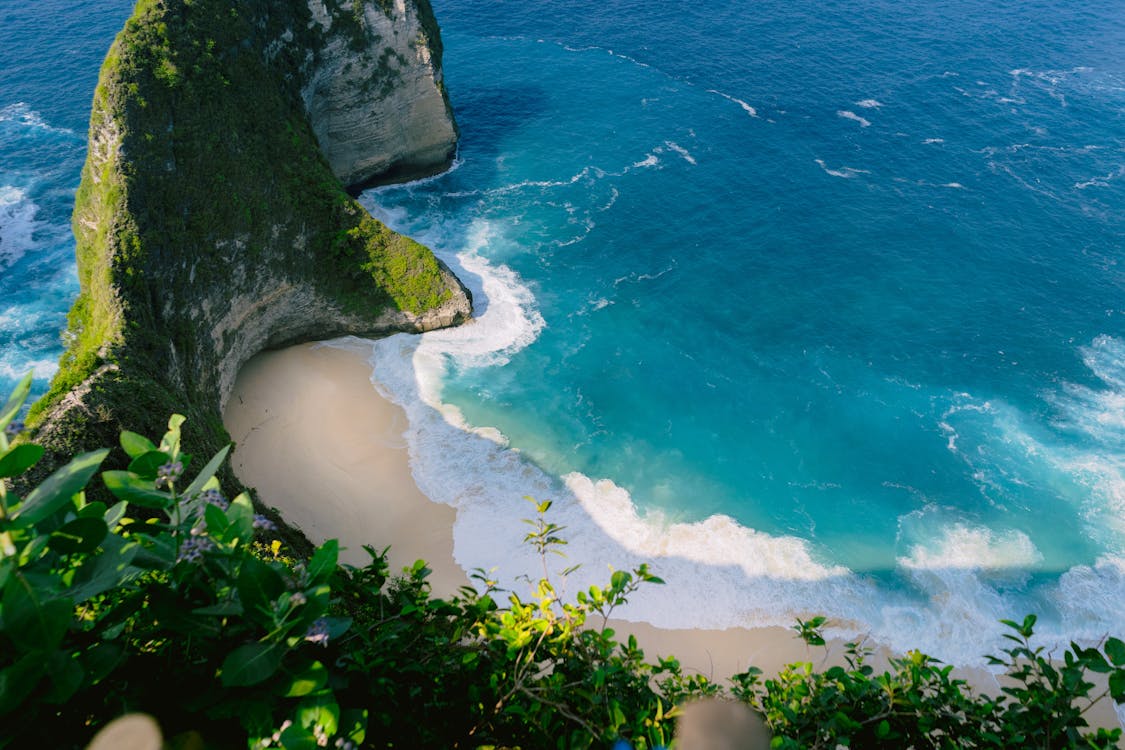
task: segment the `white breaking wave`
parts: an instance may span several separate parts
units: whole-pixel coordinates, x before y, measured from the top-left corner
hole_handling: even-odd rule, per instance
[[[1075,384],[1064,384],[1062,394],[1051,399],[1059,414],[1059,424],[1066,429],[1077,432],[1103,445],[1125,448],[1125,341],[1101,334],[1090,345],[1078,349],[1084,364],[1103,383],[1104,389]]]
[[[855,103],[858,107],[871,109],[872,108],[878,109],[884,105],[882,103],[874,99],[865,99]]]
[[[944,139],[940,138],[928,138],[922,141],[923,145],[940,144],[944,143]]]
[[[21,360],[17,362],[10,361],[6,355],[0,355],[0,378],[15,380],[21,378],[29,371],[33,371],[35,380],[45,382],[54,376],[58,369],[57,361],[52,359],[43,359]]]
[[[846,110],[840,110],[836,113],[840,118],[851,120],[857,122],[860,126],[865,128],[870,126],[872,124],[867,119],[853,112]]]
[[[757,111],[754,107],[743,100],[714,89],[707,89],[708,93],[713,93],[722,97],[727,100],[739,105],[750,117],[755,118],[759,117]]]
[[[1037,564],[1044,558],[1027,535],[1017,530],[997,532],[985,527],[972,527],[958,523],[943,529],[936,546],[913,545],[908,556],[898,558],[899,565],[910,570],[999,570],[1009,568],[1027,568]]]
[[[832,176],[848,179],[853,178],[861,174],[870,174],[869,170],[860,169],[849,167],[843,167],[836,169],[831,169],[827,167],[825,162],[821,159],[815,159],[815,163],[819,165],[824,172]]]
[[[22,257],[26,252],[34,247],[36,243],[33,236],[37,228],[36,216],[38,208],[21,189],[11,186],[0,185],[0,268],[9,267]]]

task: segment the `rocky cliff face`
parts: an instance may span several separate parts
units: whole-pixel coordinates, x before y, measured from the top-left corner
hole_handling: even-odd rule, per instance
[[[395,0],[384,8],[363,4],[346,22],[363,27],[367,49],[357,56],[354,34],[340,33],[341,21],[322,0],[309,0],[309,9],[326,42],[307,75],[300,93],[318,142],[334,173],[349,187],[389,178],[401,180],[431,175],[447,164],[455,149],[457,134],[442,80],[440,39],[428,4]]]
[[[115,441],[120,428],[157,434],[172,411],[186,413],[195,443],[204,451],[225,440],[219,411],[243,362],[264,348],[345,334],[375,335],[452,325],[469,318],[469,294],[429,250],[375,221],[345,191],[343,186],[442,170],[451,158],[457,133],[441,82],[439,36],[427,0],[150,0],[142,0],[106,58],[92,108],[89,152],[74,214],[81,292],[70,315],[68,347],[51,390],[31,411],[41,442],[63,454]]]

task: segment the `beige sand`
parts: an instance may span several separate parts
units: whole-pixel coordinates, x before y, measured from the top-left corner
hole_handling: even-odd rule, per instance
[[[452,558],[453,509],[430,501],[418,491],[411,474],[405,441],[406,415],[398,406],[380,397],[370,383],[371,367],[356,353],[326,346],[304,345],[256,356],[241,370],[224,414],[224,422],[236,445],[231,461],[236,474],[246,485],[256,488],[262,501],[278,509],[287,522],[301,529],[315,543],[336,537],[345,550],[340,559],[358,565],[371,560],[362,547],[367,544],[381,550],[389,545],[392,570],[396,571],[424,558],[433,571],[430,579],[436,593],[451,594],[469,581]]]
[[[449,595],[469,581],[452,557],[455,509],[431,501],[418,490],[411,474],[405,438],[406,417],[401,408],[379,396],[370,382],[371,368],[363,356],[353,351],[312,344],[258,355],[241,370],[223,418],[236,446],[231,462],[239,479],[258,490],[260,498],[315,542],[335,537],[346,550],[341,559],[356,564],[367,561],[364,543],[379,549],[389,546],[393,571],[425,558],[433,572],[430,579],[436,594]],[[842,643],[830,644],[830,649],[810,648],[784,628],[709,630],[666,630],[642,623],[614,621],[610,624],[622,638],[633,633],[650,660],[675,654],[686,673],[701,674],[720,681],[753,665],[774,676],[787,663],[809,660],[820,667],[840,662]],[[998,690],[997,682],[986,670],[961,670],[957,673],[988,693]],[[1090,719],[1095,725],[1117,726],[1111,705],[1105,701]],[[872,664],[878,669],[885,665],[885,653]]]

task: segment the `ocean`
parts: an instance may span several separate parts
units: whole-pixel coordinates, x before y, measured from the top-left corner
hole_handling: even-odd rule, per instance
[[[551,515],[566,528],[570,591],[607,579],[608,571],[648,561],[668,584],[642,590],[620,614],[670,627],[792,624],[795,617],[829,614],[839,635],[866,634],[897,649],[919,647],[949,662],[975,664],[1002,645],[1000,619],[1037,613],[1045,643],[1125,634],[1125,129],[1125,10],[1119,2],[770,2],[748,3],[537,2],[434,0],[445,43],[445,76],[463,137],[454,170],[435,178],[368,191],[361,199],[377,217],[433,247],[474,290],[478,319],[460,329],[370,343],[375,387],[407,409],[413,472],[428,497],[458,507],[455,556],[466,569],[495,567],[502,581],[535,574],[539,561],[520,547],[531,497],[555,500]],[[42,392],[61,350],[60,332],[76,288],[68,217],[84,153],[85,122],[99,62],[130,6],[121,0],[51,1],[0,7],[0,389],[33,366]]]

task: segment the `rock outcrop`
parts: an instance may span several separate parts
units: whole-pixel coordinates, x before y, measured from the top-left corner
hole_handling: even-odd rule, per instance
[[[174,410],[188,415],[189,439],[203,451],[226,441],[219,413],[242,363],[262,349],[345,334],[374,335],[454,325],[470,317],[468,292],[428,249],[380,224],[346,193],[346,187],[440,171],[450,164],[457,134],[441,80],[441,41],[427,0],[214,0],[141,0],[106,57],[93,103],[88,157],[73,214],[81,292],[69,316],[68,345],[50,392],[31,411],[40,442],[61,455],[114,442],[120,428],[156,434]]]
[[[440,39],[428,2],[409,3],[397,0],[385,11],[373,5],[362,5],[362,23],[375,43],[370,53],[356,56],[351,38],[331,32],[339,23],[323,0],[309,0],[309,7],[327,42],[307,75],[301,92],[307,113],[322,150],[334,173],[348,186],[361,186],[376,180],[406,180],[435,174],[435,165],[446,165],[456,146],[457,133],[443,86]]]

